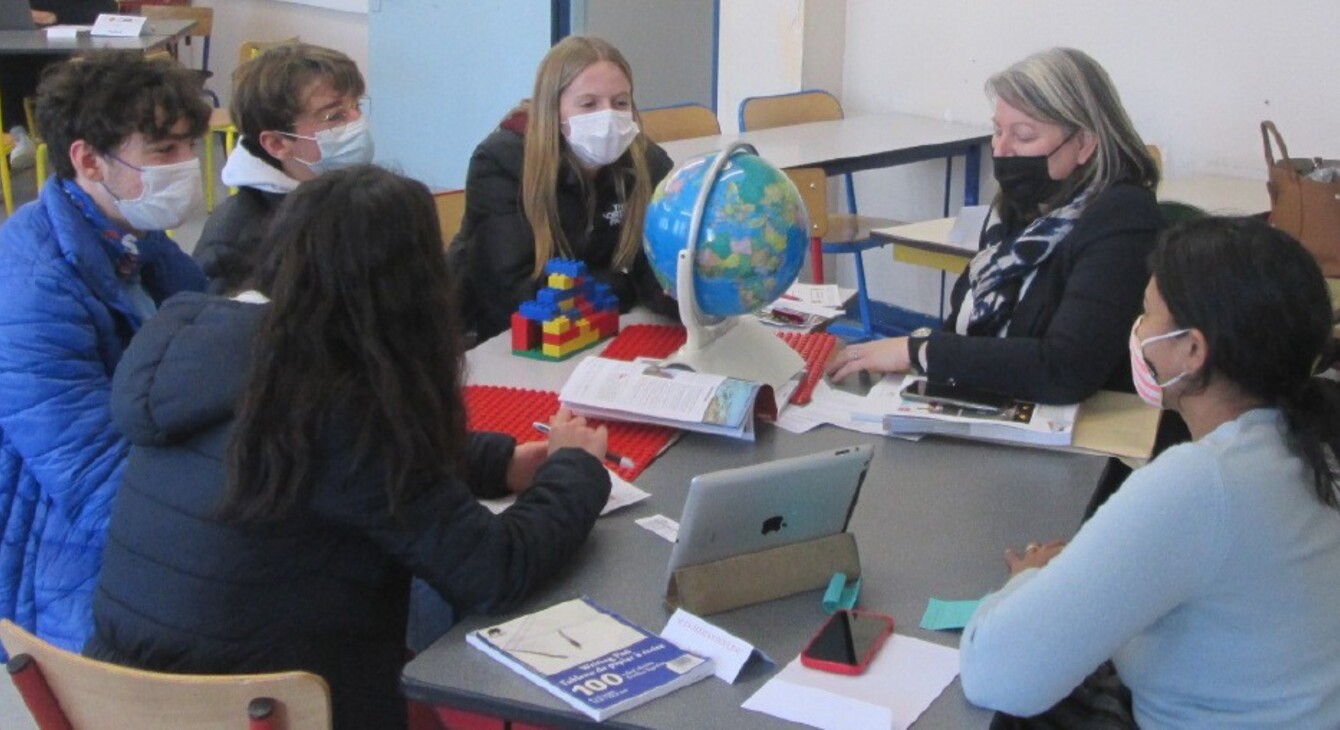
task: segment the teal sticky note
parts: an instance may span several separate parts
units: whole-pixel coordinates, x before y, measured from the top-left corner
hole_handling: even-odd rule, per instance
[[[826,591],[822,601],[825,612],[831,615],[841,608],[849,610],[853,608],[859,595],[863,579],[858,578],[848,584],[847,577],[844,573],[836,572],[830,582],[829,586]]]
[[[920,623],[921,628],[932,630],[956,630],[964,628],[979,604],[981,600],[948,601],[931,598]]]

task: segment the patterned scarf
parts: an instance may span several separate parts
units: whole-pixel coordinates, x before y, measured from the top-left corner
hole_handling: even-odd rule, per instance
[[[118,277],[123,281],[130,280],[138,274],[140,269],[138,239],[134,234],[124,230],[109,219],[97,206],[91,197],[72,179],[67,178],[60,181],[62,190],[86,220],[97,232],[105,250],[113,264]],[[145,236],[153,235],[152,231]]]
[[[968,335],[995,336],[1006,326],[1019,299],[1024,282],[1074,228],[1090,193],[1086,191],[1074,198],[1071,202],[1032,221],[1013,239],[1007,238],[1004,226],[994,208],[983,236],[987,244],[970,262],[969,275],[974,301],[968,328]]]

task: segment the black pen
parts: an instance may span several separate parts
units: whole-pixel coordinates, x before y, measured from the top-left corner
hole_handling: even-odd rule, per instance
[[[629,458],[621,455],[608,449],[605,453],[606,460],[616,464],[621,468],[630,469],[635,468],[635,462]],[[551,429],[548,424],[541,422],[533,422],[532,426],[538,431],[544,434],[548,435]]]

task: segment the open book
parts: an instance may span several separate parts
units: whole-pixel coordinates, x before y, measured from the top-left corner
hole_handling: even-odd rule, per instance
[[[777,409],[773,388],[759,383],[666,367],[644,361],[631,362],[590,356],[578,365],[559,394],[560,402],[578,414],[605,419],[648,423],[753,440],[756,416],[775,421]]]
[[[468,633],[466,641],[525,677],[532,682],[598,721],[635,707],[713,674],[713,660],[693,654],[604,608],[585,596],[497,625]]]
[[[1011,399],[1003,399],[986,404],[960,403],[951,398],[938,399],[932,395],[910,395],[925,378],[908,377],[904,378],[886,378],[872,388],[864,400],[865,411],[853,415],[860,420],[881,421],[887,433],[901,435],[935,434],[1001,442],[1050,446],[1070,446],[1073,441],[1079,405],[1046,405]]]

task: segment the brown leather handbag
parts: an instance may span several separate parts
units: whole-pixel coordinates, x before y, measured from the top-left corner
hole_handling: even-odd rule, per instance
[[[1297,238],[1315,257],[1327,277],[1340,277],[1340,175],[1326,181],[1310,178],[1321,168],[1340,168],[1340,160],[1324,160],[1320,158],[1290,158],[1287,148],[1273,122],[1267,120],[1261,123],[1264,150],[1269,172],[1268,188],[1272,204],[1269,220],[1271,224]],[[1272,139],[1280,154],[1277,160],[1272,145]]]

